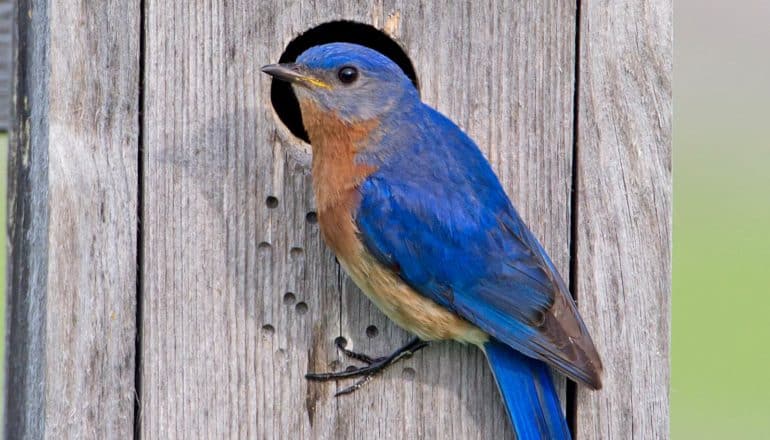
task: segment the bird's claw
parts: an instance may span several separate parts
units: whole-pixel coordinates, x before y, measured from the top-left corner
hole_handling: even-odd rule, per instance
[[[351,394],[361,388],[373,378],[375,374],[373,372],[372,374],[366,375],[361,378],[352,385],[339,390],[334,394],[335,397],[339,397],[344,395]]]
[[[376,363],[385,359],[384,357],[373,358],[365,354],[352,351],[345,348],[347,342],[342,338],[338,338],[335,344],[339,350],[343,352],[346,357],[357,360],[369,365]]]
[[[420,340],[419,338],[415,338],[406,345],[398,349],[388,356],[373,358],[367,355],[354,352],[345,348],[343,340],[339,339],[335,344],[347,357],[361,361],[367,365],[361,367],[351,368],[338,372],[322,373],[307,373],[304,378],[314,381],[325,381],[351,378],[364,376],[351,386],[339,390],[335,393],[335,397],[353,393],[367,383],[377,374],[402,359],[410,357],[416,352],[428,345],[428,342]]]

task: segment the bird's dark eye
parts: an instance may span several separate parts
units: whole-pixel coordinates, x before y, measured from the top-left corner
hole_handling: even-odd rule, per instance
[[[338,72],[338,77],[341,82],[345,84],[349,84],[354,82],[358,77],[358,71],[355,67],[347,66],[341,68]]]

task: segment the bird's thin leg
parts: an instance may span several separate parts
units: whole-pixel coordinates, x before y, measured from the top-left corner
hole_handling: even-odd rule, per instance
[[[360,361],[368,365],[370,365],[385,357],[373,358],[365,354],[352,351],[345,348],[346,342],[344,338],[337,338],[335,344],[339,350],[343,352],[346,357]]]
[[[371,379],[372,376],[382,371],[400,360],[411,356],[418,351],[428,345],[428,342],[415,338],[386,357],[374,358],[347,350],[339,344],[337,345],[343,352],[347,356],[361,361],[368,364],[366,366],[330,373],[309,373],[305,375],[306,379],[316,381],[325,381],[365,376],[355,384],[341,390],[336,393],[337,396],[351,393],[358,389]]]

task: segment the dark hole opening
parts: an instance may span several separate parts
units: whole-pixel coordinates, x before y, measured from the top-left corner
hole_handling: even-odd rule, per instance
[[[386,34],[372,26],[361,23],[349,21],[336,21],[322,24],[303,33],[289,43],[279,60],[280,63],[295,61],[298,56],[311,47],[333,42],[345,42],[359,44],[378,51],[398,64],[419,90],[419,85],[415,70],[410,59],[400,46]],[[289,84],[278,80],[272,80],[271,91],[271,102],[280,119],[294,135],[308,143],[309,141],[307,133],[302,123],[299,104]]]
[[[337,347],[345,348],[347,344],[347,339],[341,336],[337,336],[339,337],[336,337],[334,342]]]

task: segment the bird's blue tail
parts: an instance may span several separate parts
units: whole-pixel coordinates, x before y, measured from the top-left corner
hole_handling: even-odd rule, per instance
[[[562,440],[570,440],[571,436],[565,419],[562,413],[558,397],[546,364],[526,356],[498,341],[492,339],[484,345],[484,350],[505,403],[506,408],[518,440],[539,440],[543,439]]]

